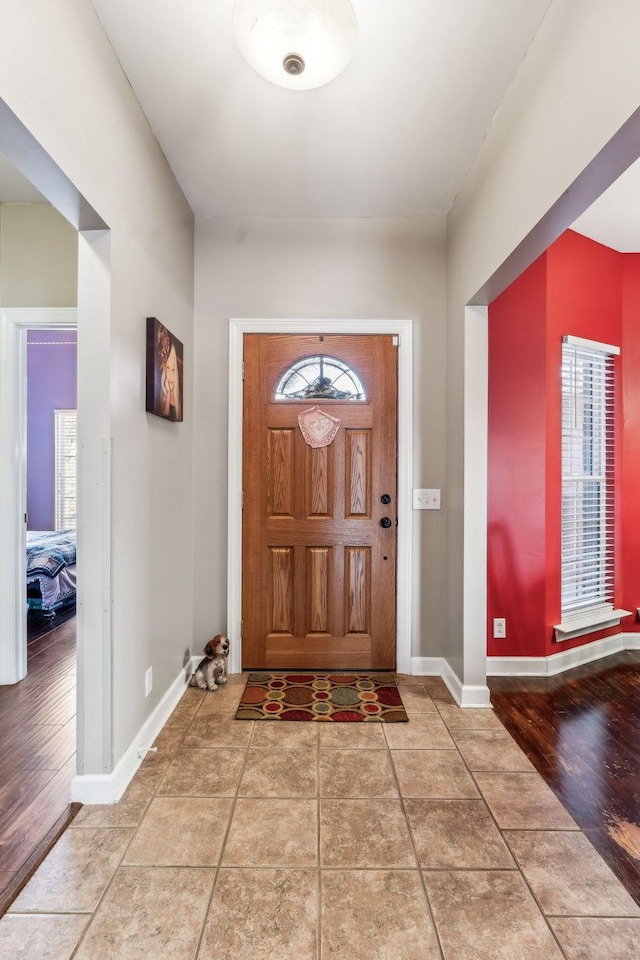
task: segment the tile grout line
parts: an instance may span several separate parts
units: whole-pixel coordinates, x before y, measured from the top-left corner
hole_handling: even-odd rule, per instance
[[[219,853],[210,893],[204,913],[199,935],[196,942],[192,960],[197,960],[202,948],[204,936],[220,874],[223,858],[238,800],[241,783],[248,764],[249,752],[256,731],[255,720],[252,727],[244,749],[245,753],[243,765],[238,776],[235,794],[232,799],[232,803],[225,831]]]
[[[84,942],[98,911],[113,883],[118,870],[123,867],[123,860],[147,813],[153,800],[156,796],[160,787],[166,776],[167,770],[165,770],[149,797],[136,825],[132,830],[131,836],[123,851],[119,862],[110,877],[90,916],[90,918],[70,956],[69,960],[75,958]],[[199,710],[198,706],[185,728],[184,733],[172,756],[172,759],[167,766],[169,768],[187,732]],[[141,764],[135,774],[129,786],[133,783],[143,764]],[[116,829],[114,828],[103,827],[94,829]]]
[[[423,892],[428,915],[431,921],[437,947],[441,960],[445,957],[444,950],[440,934],[433,911],[433,908],[428,895],[424,874],[411,828],[405,805],[405,799],[403,795],[391,748],[388,740],[385,727],[383,732],[388,754],[388,758],[395,780],[399,799],[407,830],[413,850],[417,870]],[[425,687],[425,692],[428,692]]]
[[[108,890],[112,886],[116,873],[122,868],[135,867],[145,865],[124,864],[123,861],[164,781],[168,770],[184,743],[186,737],[198,715],[206,698],[202,698],[186,725],[168,764],[150,793],[137,823],[133,828],[111,824],[90,828],[96,831],[131,829],[131,835],[123,851],[119,861],[94,909],[88,913],[81,911],[56,911],[47,915],[63,915],[82,916],[87,918],[86,923],[78,942],[72,950],[70,957],[75,957],[85,939],[88,932]],[[436,714],[443,722],[464,765],[479,793],[478,799],[482,801],[499,835],[505,844],[514,862],[511,872],[517,871],[523,879],[526,887],[544,920],[562,956],[567,956],[557,939],[548,918],[604,919],[613,920],[627,919],[638,920],[637,915],[619,916],[588,914],[584,915],[566,914],[545,914],[526,878],[517,858],[506,841],[506,835],[512,832],[524,831],[528,828],[517,828],[501,829],[477,783],[476,774],[509,773],[524,773],[529,771],[489,770],[472,771],[446,721],[436,706]],[[203,866],[203,869],[213,869],[213,876],[211,889],[193,956],[194,960],[201,953],[205,928],[210,912],[225,850],[228,840],[240,792],[240,786],[248,764],[250,751],[258,728],[253,720],[253,728],[245,745],[239,748],[245,751],[244,761],[238,777],[235,793],[231,798],[232,802],[225,831],[220,848],[216,867]],[[411,828],[399,782],[392,751],[386,736],[386,725],[383,724],[385,753],[390,763],[398,792],[398,796],[411,843],[414,851],[414,856],[421,879],[428,910],[442,958],[444,953],[425,883],[425,873],[434,872],[477,872],[477,868],[422,868],[417,854],[416,843]],[[323,868],[321,861],[321,802],[320,761],[321,757],[320,742],[320,728],[316,732],[315,746],[316,752],[316,826],[317,830],[316,849],[317,862],[316,867],[316,917],[317,929],[316,952],[317,960],[321,960],[322,952],[322,874]],[[586,837],[585,831],[578,825],[577,829],[533,828],[526,832],[535,833],[581,833]],[[348,868],[342,864],[334,867],[326,867],[327,873],[356,869],[375,872],[385,868],[378,867]],[[392,868],[392,870],[415,873],[415,867]],[[481,872],[490,873],[497,870],[504,871],[509,868],[480,868]],[[195,869],[186,863],[172,869]],[[249,869],[245,866],[228,867],[233,871]],[[471,726],[468,730],[473,731],[486,728]],[[431,799],[453,800],[457,798],[426,798]],[[29,917],[33,913],[15,914]],[[507,729],[510,739],[519,747]],[[339,797],[340,800],[360,799]],[[286,748],[279,747],[280,752],[286,752]],[[269,867],[251,869],[274,869]],[[333,749],[349,749],[342,747],[338,747]],[[269,799],[264,796],[257,799]],[[333,748],[326,747],[327,752]],[[77,829],[88,829],[79,826]]]
[[[511,872],[516,872],[520,875],[549,931],[555,943],[557,944],[562,956],[567,960],[567,956],[565,952],[562,948],[540,904],[534,894],[525,876],[517,859],[506,840],[504,836],[504,832],[498,823],[478,783],[474,774],[462,753],[451,729],[449,725],[436,704],[438,715],[445,725],[448,733],[452,740],[456,750],[467,772],[470,776],[479,794],[479,798],[483,803],[500,836],[515,864],[515,868],[511,868]],[[470,730],[485,729],[481,727],[469,727]],[[506,871],[510,868],[502,868]],[[424,882],[424,870],[422,873]],[[463,708],[458,707],[459,711]],[[455,872],[458,872],[457,867]]]
[[[442,717],[447,729],[455,744],[458,752],[464,765],[472,779],[490,817],[494,823],[497,830],[502,840],[510,854],[514,862],[516,869],[523,881],[548,929],[553,940],[557,945],[563,958],[568,959],[566,954],[559,942],[549,922],[522,869],[518,860],[507,841],[503,830],[498,823],[478,783],[474,774],[462,753],[452,732],[444,717]]]

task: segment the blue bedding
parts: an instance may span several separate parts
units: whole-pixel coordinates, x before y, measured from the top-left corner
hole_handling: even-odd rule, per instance
[[[60,531],[27,531],[27,578],[42,575],[54,578],[66,567],[76,563],[76,532],[74,528]]]

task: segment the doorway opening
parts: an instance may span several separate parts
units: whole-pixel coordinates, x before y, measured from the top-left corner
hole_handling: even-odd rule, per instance
[[[3,511],[7,534],[2,543],[3,590],[3,628],[0,637],[2,723],[0,727],[5,804],[0,824],[1,869],[0,906],[11,899],[34,852],[65,827],[74,810],[70,807],[71,785],[76,772],[76,685],[75,569],[75,448],[59,428],[76,408],[76,309],[7,308],[1,311],[2,355],[2,381],[11,387],[11,396],[4,395],[0,417],[5,455],[2,464],[12,481]],[[56,418],[58,422],[58,447],[56,451]],[[55,530],[64,521],[65,530]]]
[[[77,333],[75,329],[30,327],[26,331],[26,415],[26,607],[27,651],[34,652],[28,645],[39,641],[39,648],[47,646],[45,638],[61,624],[74,621],[76,602],[77,439]]]
[[[55,397],[67,396],[76,404],[75,348],[77,308],[5,308],[1,313],[3,398],[0,413],[6,498],[3,502],[2,515],[4,531],[0,553],[0,565],[2,569],[2,615],[6,627],[0,639],[0,684],[15,684],[27,674],[27,528],[38,522],[52,531],[55,527]],[[67,344],[61,350],[69,355],[69,375],[58,378],[54,370],[46,377],[35,375],[31,401],[34,407],[32,496],[28,498],[28,425],[29,417],[27,383],[29,336],[36,351],[58,349],[58,342]],[[54,577],[65,566],[63,562],[40,557],[33,566],[31,580],[32,608],[38,607],[49,615],[57,612],[66,596],[72,593],[69,574],[54,583]],[[34,507],[30,526],[28,515],[29,501]],[[34,452],[40,449],[44,454],[41,460]],[[64,378],[68,381],[64,388],[58,385]],[[75,582],[75,556],[72,578]],[[45,344],[41,342],[45,336],[49,342]]]

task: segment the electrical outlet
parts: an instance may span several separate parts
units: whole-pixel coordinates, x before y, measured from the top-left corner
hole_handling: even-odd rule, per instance
[[[145,696],[148,697],[152,690],[153,686],[153,669],[151,665],[147,670],[145,676]]]
[[[506,638],[506,618],[493,618],[493,638],[500,639]]]
[[[413,489],[413,509],[424,509],[437,510],[441,509],[441,489]]]

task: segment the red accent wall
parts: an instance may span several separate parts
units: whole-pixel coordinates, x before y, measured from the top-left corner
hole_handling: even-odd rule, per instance
[[[547,255],[541,257],[489,307],[488,488],[488,653],[506,655],[542,655],[544,640],[546,566],[545,521],[545,346]],[[492,640],[492,617],[506,617],[507,639],[498,641]]]
[[[632,331],[632,318],[640,308],[640,256],[626,268],[626,256],[568,230],[489,307],[488,639],[489,656],[547,656],[632,627],[630,616],[619,626],[557,644],[552,626],[560,620],[561,406],[561,343],[565,333],[621,346],[625,356],[629,345],[623,342],[623,316],[627,316],[626,333],[638,341],[636,352],[640,361],[640,329]],[[615,508],[621,535],[616,558],[616,605],[636,610],[630,593],[633,561],[624,541],[625,519],[634,508],[640,520],[640,507],[630,507],[631,491],[623,485]],[[640,468],[640,438],[636,445],[635,461],[625,460],[626,426],[622,413],[623,388],[626,414],[627,391],[635,392],[625,378],[616,398],[617,438],[616,475]],[[492,639],[493,617],[507,618],[507,639]],[[635,399],[637,423],[640,432],[640,388]],[[621,384],[625,368],[617,361]],[[640,573],[640,558],[634,563]]]

